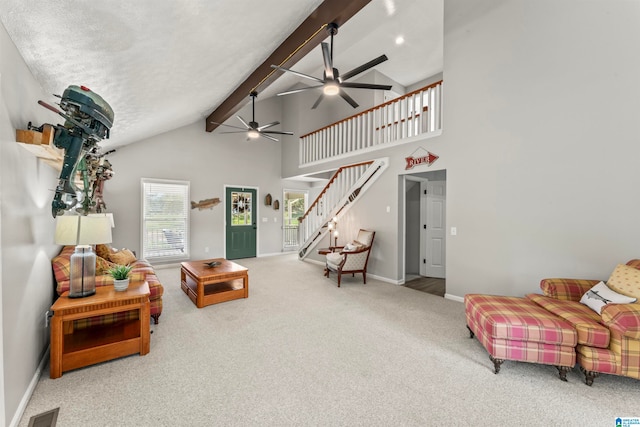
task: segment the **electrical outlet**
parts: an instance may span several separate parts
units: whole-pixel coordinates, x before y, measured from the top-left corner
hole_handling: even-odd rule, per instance
[[[204,252],[207,253],[209,252],[209,247],[208,246],[204,248]]]

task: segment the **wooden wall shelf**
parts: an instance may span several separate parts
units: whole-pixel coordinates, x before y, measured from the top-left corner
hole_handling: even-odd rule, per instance
[[[52,125],[44,124],[42,133],[36,130],[16,130],[16,141],[25,149],[51,166],[59,172],[61,171],[64,157],[64,150],[56,147],[53,143],[54,135],[55,130]]]

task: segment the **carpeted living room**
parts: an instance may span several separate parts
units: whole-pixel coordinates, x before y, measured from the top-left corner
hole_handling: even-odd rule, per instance
[[[575,0],[271,0],[263,2],[214,1],[54,2],[3,0],[0,9],[0,427],[102,426],[461,425],[596,426],[640,425],[640,271],[637,118],[640,113],[640,56],[632,54],[640,41],[640,2]],[[102,233],[85,237],[80,228]]]
[[[152,351],[143,357],[136,355],[69,372],[54,381],[43,373],[19,425],[27,427],[30,417],[59,407],[58,426],[117,425],[423,425],[527,425],[600,426],[613,425],[618,416],[632,416],[639,395],[636,379],[610,375],[601,376],[590,388],[577,368],[568,373],[568,383],[559,380],[554,366],[506,361],[498,375],[493,373],[493,365],[478,340],[468,338],[463,304],[426,293],[369,278],[364,286],[360,277],[344,277],[341,287],[323,276],[321,265],[298,261],[295,254],[237,260],[250,271],[250,297],[197,309],[180,288],[179,267],[157,269],[157,274],[165,288],[163,313],[159,324],[152,327]]]

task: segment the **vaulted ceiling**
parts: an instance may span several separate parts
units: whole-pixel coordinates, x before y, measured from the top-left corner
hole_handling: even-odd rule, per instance
[[[60,94],[71,84],[86,85],[103,97],[116,112],[110,141],[103,141],[103,147],[123,145],[201,120],[204,132],[206,118],[224,110],[228,116],[251,100],[248,96],[231,96],[245,90],[242,85],[305,21],[314,17],[318,8],[343,3],[335,0],[274,0],[267,1],[201,0],[72,1],[4,0],[0,6],[0,19],[34,76],[46,93]],[[442,71],[443,0],[358,0],[364,7],[342,25],[334,39],[334,64],[339,64],[341,70],[349,70],[384,53],[390,58],[375,68],[402,85],[410,85]],[[293,60],[283,65],[309,75],[322,76],[322,55],[318,46],[294,64]],[[301,79],[293,75],[278,73],[275,81],[263,82],[257,89],[263,99],[298,84]],[[396,45],[397,36],[404,36],[404,44]],[[317,36],[313,41],[316,46],[323,38]],[[337,14],[350,14],[346,7]],[[47,102],[56,102],[53,96]]]

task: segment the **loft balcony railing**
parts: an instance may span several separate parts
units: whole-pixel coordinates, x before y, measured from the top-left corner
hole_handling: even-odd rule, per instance
[[[344,157],[362,152],[381,149],[405,139],[422,135],[435,134],[440,132],[442,128],[442,80],[382,104],[300,137],[299,164],[305,166]]]

